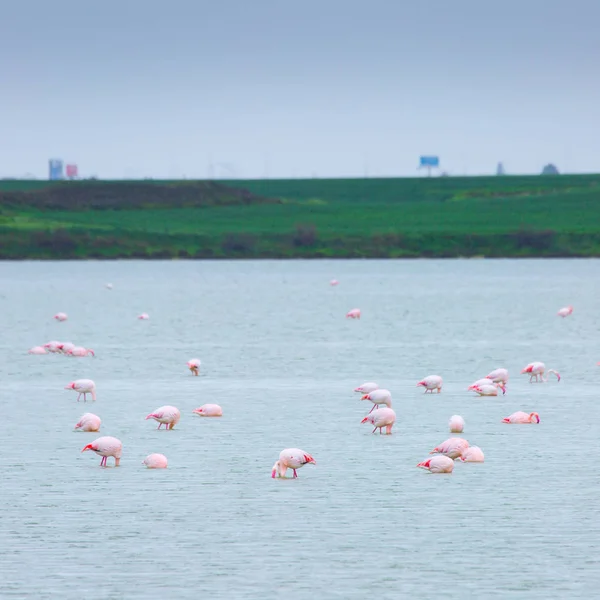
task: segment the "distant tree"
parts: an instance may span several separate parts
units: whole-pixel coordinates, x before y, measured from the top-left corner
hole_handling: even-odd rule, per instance
[[[497,166],[497,168],[496,175],[501,176],[505,175],[506,173],[502,162],[499,162]]]
[[[545,165],[542,171],[541,175],[559,175],[559,172],[557,168],[554,164],[550,163],[546,165]]]

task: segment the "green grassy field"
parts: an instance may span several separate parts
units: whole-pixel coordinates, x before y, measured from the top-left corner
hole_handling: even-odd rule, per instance
[[[407,179],[254,180],[210,182],[177,181],[83,182],[0,181],[0,258],[233,257],[309,257],[532,256],[600,256],[600,175]]]

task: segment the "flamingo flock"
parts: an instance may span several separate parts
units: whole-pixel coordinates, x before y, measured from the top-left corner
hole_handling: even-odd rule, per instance
[[[455,461],[484,463],[484,454],[481,448],[470,444],[465,438],[451,437],[433,448],[430,453],[431,457],[417,464],[418,468],[425,469],[431,473],[453,473]],[[371,381],[357,386],[353,392],[361,394],[360,400],[371,402],[372,408],[360,422],[373,425],[372,434],[379,430],[379,434],[391,435],[396,419],[396,414],[392,407],[392,392]],[[308,464],[317,465],[312,455],[298,448],[288,448],[281,451],[271,471],[271,478],[286,478],[287,470],[292,470],[294,480],[298,477],[297,470]],[[509,378],[508,369],[498,367],[466,388],[482,397],[506,394]],[[123,449],[122,441],[112,436],[102,436],[82,448],[81,452],[91,451],[102,457],[100,467],[107,467],[108,457],[113,458],[115,467],[119,467]],[[76,357],[96,356],[92,349],[68,342],[50,341],[43,345],[33,347],[27,352],[32,355],[59,354]],[[145,416],[145,420],[152,419],[158,423],[158,429],[172,430],[180,422],[181,412],[174,406],[164,405]],[[562,377],[555,369],[547,369],[543,362],[531,362],[521,370],[521,374],[529,375],[529,383],[544,383],[548,381],[548,374],[553,374],[559,383]],[[77,393],[77,403],[82,398],[86,403],[89,395],[92,402],[97,401],[95,381],[89,379],[77,379],[64,387]],[[73,429],[85,432],[99,432],[102,422],[100,417],[92,413],[84,413]],[[540,424],[539,413],[518,411],[502,419],[503,424]],[[438,375],[428,375],[418,382],[416,387],[423,387],[425,394],[442,393],[443,379]],[[168,459],[162,454],[154,453],[147,456],[141,463],[149,469],[162,469],[168,467]],[[223,409],[217,404],[206,404],[193,410],[192,414],[202,417],[223,417]],[[451,415],[448,425],[450,433],[459,434],[464,433],[465,421],[461,415]],[[186,364],[192,376],[200,376],[201,359],[192,358]],[[346,314],[347,319],[361,319],[361,310],[355,307]],[[557,314],[564,318],[574,312],[571,305],[559,310]],[[67,314],[61,312],[52,317],[59,322],[67,320]],[[150,319],[146,312],[137,317],[141,320]],[[338,285],[338,280],[330,280],[332,286]],[[106,284],[106,289],[112,289],[112,284]]]

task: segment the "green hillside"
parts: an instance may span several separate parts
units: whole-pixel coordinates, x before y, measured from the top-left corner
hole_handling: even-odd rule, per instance
[[[0,258],[36,258],[199,257],[205,258],[316,257],[445,257],[483,255],[492,257],[531,256],[600,256],[600,175],[514,177],[345,179],[209,181],[86,181],[74,182],[0,181]]]

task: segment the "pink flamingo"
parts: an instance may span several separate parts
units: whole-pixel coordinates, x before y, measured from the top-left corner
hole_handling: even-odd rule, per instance
[[[469,447],[469,442],[462,438],[449,438],[430,452],[430,454],[442,454],[452,459],[456,459],[462,454],[463,450]]]
[[[546,371],[546,365],[542,362],[534,362],[527,365],[521,372],[521,374],[530,374],[530,378],[529,382],[532,383],[534,376],[536,383],[545,382],[549,379],[543,375],[546,373],[548,374],[552,373],[557,377],[557,381],[560,382],[561,376],[556,370],[550,369]]]
[[[464,430],[465,422],[462,416],[456,415],[452,415],[449,421],[449,428],[451,433],[462,433]]]
[[[54,316],[53,318],[60,322],[66,321],[68,318],[67,314],[62,312],[60,312],[55,315]]]
[[[96,387],[94,381],[89,379],[80,379],[75,381],[68,384],[64,389],[71,389],[79,393],[78,394],[77,401],[79,402],[81,395],[85,396],[84,397],[84,402],[86,402],[88,392],[91,396],[93,401],[96,401]]]
[[[390,409],[392,405],[392,399],[390,391],[385,389],[377,389],[362,396],[360,400],[368,400],[372,402],[373,406],[369,412],[371,412],[380,405],[385,405]]]
[[[417,464],[417,467],[426,469],[433,473],[452,473],[454,466],[454,461],[446,456],[441,455],[437,455],[422,462]]]
[[[346,318],[356,319],[360,319],[361,317],[361,313],[360,309],[356,308],[351,310],[346,314]]]
[[[295,448],[289,448],[281,451],[278,462],[277,460],[272,468],[271,478],[285,478],[288,469],[293,469],[293,478],[297,478],[297,470],[307,464],[312,464],[316,465],[316,462],[312,456],[302,450]]]
[[[162,454],[154,453],[149,455],[144,459],[143,464],[149,469],[160,469],[167,468],[168,464],[167,458]]]
[[[490,372],[485,378],[490,380],[495,383],[501,383],[505,385],[508,383],[509,377],[508,370],[504,368],[499,368]]]
[[[76,348],[75,344],[74,344],[70,342],[60,343],[60,351],[64,354],[70,354],[72,350]]]
[[[330,285],[333,286],[337,286],[339,283],[339,281],[335,279],[333,279],[330,281]]]
[[[49,352],[54,353],[58,353],[60,352],[62,347],[62,343],[57,341],[51,341],[43,345],[43,347]]]
[[[192,411],[192,412],[202,417],[221,417],[223,413],[220,405],[214,404],[206,404]]]
[[[86,357],[90,355],[95,358],[95,353],[92,349],[88,349],[83,347],[75,346],[64,353],[70,356],[79,357]]]
[[[518,411],[508,416],[502,420],[503,423],[516,424],[521,424],[540,423],[540,418],[538,413],[534,412],[528,414],[522,411]]]
[[[477,389],[475,388],[480,387],[489,386],[498,387],[503,390],[504,394],[506,391],[505,386],[500,382],[494,382],[489,378],[485,377],[476,381],[467,388],[467,391],[471,391]],[[492,395],[498,395],[496,394],[489,394]]]
[[[79,420],[75,426],[75,430],[80,429],[85,432],[95,432],[99,431],[101,424],[101,419],[97,415],[90,413],[85,413]]]
[[[483,384],[471,386],[469,389],[476,392],[480,396],[498,396],[498,389],[502,389],[503,395],[506,393],[506,388],[502,384],[498,383],[493,383],[489,380],[489,384]]]
[[[354,392],[359,392],[365,394],[366,394],[370,393],[380,388],[379,387],[377,383],[372,382],[366,382],[354,389]]]
[[[149,315],[147,313],[143,313],[138,316],[139,321],[140,320],[147,320],[149,319]]]
[[[463,450],[461,456],[459,457],[462,462],[484,462],[484,455],[482,450],[477,446],[470,446]]]
[[[393,409],[387,407],[378,409],[374,412],[370,413],[362,419],[361,423],[365,423],[368,422],[374,425],[373,434],[378,428],[380,431],[381,436],[383,427],[386,427],[386,435],[390,435],[392,432],[392,428],[396,419],[396,414]]]
[[[114,457],[115,461],[115,467],[119,466],[122,453],[122,442],[116,438],[108,436],[104,436],[97,439],[83,448],[81,452],[84,452],[90,450],[103,457],[99,466],[107,467],[107,458],[110,456]]]
[[[45,348],[41,346],[36,346],[31,348],[28,352],[28,354],[37,355],[43,355],[47,354],[47,352]]]
[[[434,388],[439,393],[441,392],[442,388],[443,381],[441,376],[435,375],[431,375],[426,377],[417,384],[417,387],[422,386],[425,388],[425,393],[433,393]]]
[[[557,313],[557,315],[564,318],[572,314],[574,308],[570,305],[560,309]]]
[[[146,421],[151,418],[160,423],[157,429],[159,430],[164,423],[166,429],[173,429],[180,419],[180,411],[175,407],[166,405],[157,409],[145,417]]]
[[[186,364],[194,376],[198,376],[199,374],[200,367],[201,363],[200,359],[190,359]]]

